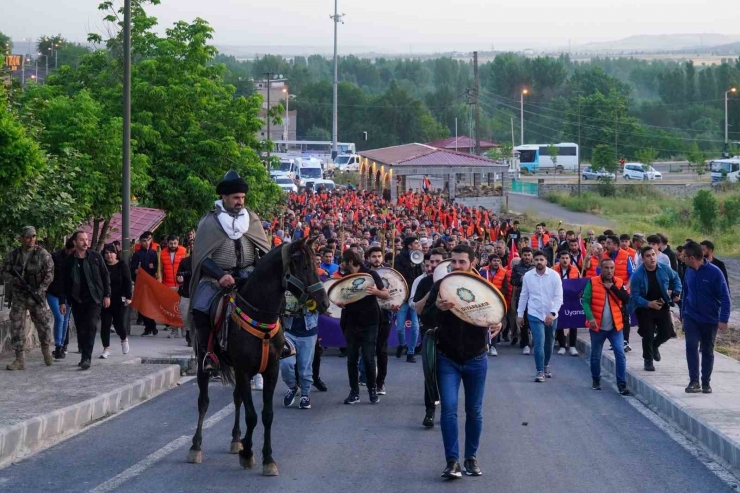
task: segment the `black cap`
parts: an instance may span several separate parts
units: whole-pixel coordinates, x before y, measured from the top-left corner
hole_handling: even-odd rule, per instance
[[[225,175],[223,180],[216,186],[216,193],[219,195],[229,195],[239,193],[246,193],[248,190],[248,183],[242,178],[241,178],[237,172],[233,170],[229,170]]]

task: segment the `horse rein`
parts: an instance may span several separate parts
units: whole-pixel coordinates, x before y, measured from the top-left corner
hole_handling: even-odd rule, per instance
[[[323,283],[320,281],[310,286],[306,287],[304,283],[291,272],[291,266],[289,244],[284,244],[281,251],[283,266],[283,288],[287,291],[291,284],[300,291],[300,296],[298,296],[298,308],[306,307],[310,310],[316,309],[316,301],[312,299],[313,294],[320,290],[324,289]]]

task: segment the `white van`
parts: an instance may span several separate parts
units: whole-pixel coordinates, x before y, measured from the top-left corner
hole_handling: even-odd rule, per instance
[[[626,180],[658,180],[662,179],[662,174],[656,170],[651,166],[647,166],[640,163],[626,163],[623,170],[623,178]]]
[[[334,164],[335,168],[341,171],[359,171],[360,160],[360,156],[357,154],[345,154],[335,157]]]
[[[270,169],[270,176],[286,176],[292,179],[294,179],[296,175],[296,166],[295,159],[281,158],[278,167]]]
[[[296,167],[296,179],[298,182],[299,186],[305,186],[307,180],[318,180],[323,179],[322,162],[316,158],[302,158],[297,160]]]

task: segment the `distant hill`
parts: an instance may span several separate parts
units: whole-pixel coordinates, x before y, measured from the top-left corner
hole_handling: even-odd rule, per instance
[[[582,52],[650,52],[677,51],[689,49],[714,50],[714,47],[731,45],[740,42],[740,36],[734,36],[712,33],[704,34],[682,34],[660,35],[638,35],[618,40],[605,42],[594,42],[572,47],[573,51]]]

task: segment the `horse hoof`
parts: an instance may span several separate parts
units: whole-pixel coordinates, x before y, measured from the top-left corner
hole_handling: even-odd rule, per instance
[[[192,463],[199,464],[202,462],[202,451],[190,450],[188,454],[187,461],[188,463]]]
[[[277,464],[273,462],[273,463],[264,464],[263,467],[263,476],[279,476]]]
[[[243,450],[243,446],[242,446],[241,442],[234,442],[230,444],[230,454],[236,454]]]
[[[254,467],[255,465],[255,461],[254,456],[247,458],[241,455],[240,454],[239,461],[241,466],[245,469],[250,469]]]

